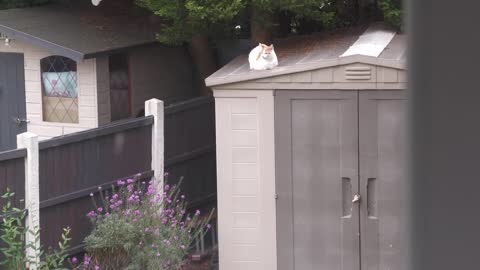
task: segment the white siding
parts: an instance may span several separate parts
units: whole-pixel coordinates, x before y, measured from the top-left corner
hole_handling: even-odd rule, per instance
[[[0,43],[0,52],[24,53],[25,71],[26,104],[27,118],[31,121],[28,125],[28,131],[38,134],[41,140],[77,131],[93,128],[98,126],[97,102],[96,63],[95,59],[89,59],[77,63],[78,80],[79,124],[74,124],[62,123],[44,122],[42,114],[40,59],[52,55],[48,51],[14,40],[7,47],[4,43]]]
[[[109,67],[109,59],[108,55],[103,57],[96,58],[96,62],[97,70],[96,68],[97,78],[97,89],[98,115],[98,119],[99,125],[103,125],[111,122],[110,88]]]
[[[276,269],[276,228],[275,205],[274,151],[273,91],[219,91],[215,91],[216,101],[217,160],[218,180],[219,242],[220,270],[271,270]]]

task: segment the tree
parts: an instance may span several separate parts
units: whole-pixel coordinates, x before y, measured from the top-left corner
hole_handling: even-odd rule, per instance
[[[218,28],[219,25],[232,26],[228,23],[233,20],[238,19],[238,15],[247,14],[252,36],[259,35],[259,32],[272,32],[278,18],[278,14],[284,13],[288,13],[291,19],[306,19],[315,21],[323,25],[328,26],[332,24],[335,20],[335,0],[138,0],[139,4],[149,9],[157,15],[167,20],[169,26],[159,35],[159,40],[165,43],[172,44],[179,44],[185,42],[190,42],[193,35],[202,34],[209,35],[212,31],[212,27]],[[245,13],[246,10],[250,11]]]
[[[402,1],[400,0],[379,0],[378,4],[382,11],[386,22],[395,27],[401,29],[402,27],[403,22]]]

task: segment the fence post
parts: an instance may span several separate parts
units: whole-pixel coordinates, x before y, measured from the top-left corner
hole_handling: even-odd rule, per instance
[[[32,265],[27,265],[27,269],[36,270],[39,263],[40,259],[37,253],[40,248],[40,236],[39,232],[40,226],[40,214],[39,171],[39,144],[38,135],[28,132],[27,132],[17,135],[17,148],[26,148],[27,152],[27,155],[25,159],[25,206],[28,211],[26,219],[26,227],[30,230],[38,231],[38,234],[30,231],[26,232],[25,240],[26,242],[26,254],[27,258],[31,259],[33,263]]]
[[[154,172],[154,182],[158,193],[161,194],[163,193],[164,182],[164,105],[163,101],[156,99],[151,99],[145,102],[145,116],[154,115],[154,123],[152,127],[152,169]]]

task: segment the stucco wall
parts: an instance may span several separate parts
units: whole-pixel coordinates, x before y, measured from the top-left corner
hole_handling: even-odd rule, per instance
[[[130,80],[132,91],[133,114],[136,115],[144,106],[145,101],[152,98],[158,98],[163,100],[167,103],[180,99],[192,97],[195,95],[193,88],[193,76],[192,67],[188,53],[186,49],[181,47],[171,48],[159,45],[154,45],[133,50],[129,53],[130,75]]]
[[[15,52],[24,54],[25,72],[26,106],[27,118],[30,122],[27,127],[28,131],[38,134],[41,139],[45,139],[91,128],[98,127],[98,122],[97,103],[96,64],[95,59],[85,60],[81,62],[77,62],[79,115],[79,123],[75,124],[44,122],[42,111],[42,94],[40,68],[40,60],[45,57],[52,55],[52,54],[44,50],[21,42],[14,39],[8,46],[1,42],[0,45],[0,52]]]
[[[217,173],[219,242],[219,261],[221,270],[276,270],[276,226],[275,201],[274,135],[274,102],[273,90],[256,91],[214,90],[216,102]]]

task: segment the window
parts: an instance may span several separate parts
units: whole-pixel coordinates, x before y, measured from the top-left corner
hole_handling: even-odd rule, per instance
[[[50,56],[45,58],[41,59],[40,63],[41,67],[42,92],[43,108],[43,120],[47,122],[72,123],[78,123],[79,119],[78,114],[78,102],[77,79],[77,65],[74,60],[60,56]]]

